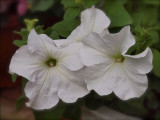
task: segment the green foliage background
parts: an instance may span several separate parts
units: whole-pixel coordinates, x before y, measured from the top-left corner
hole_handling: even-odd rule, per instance
[[[159,17],[160,1],[158,0],[39,0],[38,2],[35,0],[27,0],[31,5],[32,9],[28,12],[25,18],[35,18],[35,17],[39,19],[39,23],[43,25],[43,21],[47,15],[52,15],[59,17],[63,21],[58,22],[44,30],[42,25],[37,25],[35,28],[38,34],[44,33],[53,39],[66,38],[80,23],[80,15],[81,11],[94,5],[98,8],[102,9],[111,20],[111,24],[109,27],[109,31],[112,33],[118,32],[121,28],[127,25],[131,25],[131,30],[136,39],[136,44],[129,49],[128,54],[137,54],[143,51],[145,48],[150,47],[153,53],[153,68],[152,72],[148,74],[149,83],[148,88],[144,95],[139,98],[134,98],[129,100],[123,101],[117,98],[113,93],[109,95],[102,97],[98,95],[93,91],[88,95],[83,98],[79,99],[76,103],[70,104],[66,104],[60,101],[58,105],[49,110],[45,111],[37,111],[33,110],[35,114],[35,118],[38,120],[46,119],[44,120],[58,120],[63,117],[68,118],[72,120],[79,120],[81,115],[81,107],[85,106],[90,109],[95,110],[100,107],[104,105],[126,114],[139,117],[143,119],[153,119],[160,120],[160,39],[159,41],[160,33],[159,35],[160,29],[160,15]],[[28,28],[23,28],[20,32],[15,32],[23,38],[20,40],[14,40],[13,44],[20,47],[27,44],[27,39],[29,32]],[[17,108],[19,111],[24,104],[25,100],[25,93],[17,99]],[[22,81],[22,89],[24,89],[25,84],[27,80],[23,78]],[[17,75],[14,74],[12,77],[13,82],[16,82]],[[31,21],[27,24],[34,26],[35,22]]]

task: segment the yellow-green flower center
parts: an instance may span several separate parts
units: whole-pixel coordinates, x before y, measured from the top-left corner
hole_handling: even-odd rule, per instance
[[[52,58],[50,58],[44,63],[48,66],[51,67],[56,66],[57,60]]]
[[[123,62],[125,59],[125,57],[121,55],[119,56],[118,56],[114,59],[116,59],[116,62]]]

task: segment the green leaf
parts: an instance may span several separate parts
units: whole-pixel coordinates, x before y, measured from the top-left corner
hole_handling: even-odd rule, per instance
[[[97,4],[100,0],[83,0],[84,4],[84,7],[87,8],[91,7],[92,6]]]
[[[160,5],[160,1],[158,0],[142,0],[143,2],[144,3],[150,5],[154,5],[159,6]]]
[[[88,8],[98,3],[100,0],[62,0],[62,2],[61,2],[64,6],[65,8],[74,7],[82,7],[80,8],[84,7],[82,8]]]
[[[72,20],[65,20],[57,23],[51,27],[46,30],[49,34],[49,31],[51,34],[51,31],[56,31],[60,36],[64,37],[68,37],[73,30],[80,24],[80,22],[74,19]]]
[[[35,119],[38,120],[60,120],[60,118],[62,118],[65,108],[65,104],[61,102],[59,102],[58,105],[57,105],[51,109],[47,110],[39,111],[34,111]]]
[[[156,49],[152,49],[153,55],[153,73],[158,77],[160,77],[160,51],[159,53]]]
[[[115,98],[115,95],[112,93],[108,95],[104,98],[106,99],[104,100],[111,101]]]
[[[12,74],[12,82],[16,82],[17,78],[17,74],[13,73],[15,74]]]
[[[21,36],[23,41],[27,41],[29,33],[29,32],[26,28],[22,28],[20,32],[16,32],[16,31],[13,32]]]
[[[17,32],[15,31],[13,32],[21,36],[22,38],[22,40],[14,40],[13,43],[15,45],[19,47],[20,47],[27,44],[27,43],[29,32],[26,28],[23,28],[19,31],[21,32]],[[35,28],[36,32],[39,34],[43,34],[44,33],[43,26],[38,26],[36,27]],[[31,21],[27,20],[27,23],[29,27],[28,29],[32,29],[33,27],[33,25],[35,21]]]
[[[159,35],[157,31],[149,31],[149,33],[153,41],[153,43],[158,43],[159,41]]]
[[[83,0],[75,0],[76,4],[80,5],[78,6],[83,6],[84,3]]]
[[[15,45],[19,47],[20,47],[27,44],[27,41],[18,40],[14,40],[13,43]]]
[[[111,102],[105,101],[105,102],[104,104],[109,107],[111,107],[111,108],[121,112],[124,113],[131,115],[138,116],[144,116],[147,112],[145,108],[144,107],[144,103],[143,105],[144,100],[143,95],[142,97],[137,99],[138,98],[134,99],[131,99],[127,101],[123,101],[117,98],[114,98]]]
[[[140,26],[141,22],[141,15],[143,14],[139,13],[135,12],[137,13],[133,13],[131,14],[133,19],[133,26],[136,27]]]
[[[38,0],[40,1],[32,0],[26,0],[30,3],[31,7],[31,11],[35,12],[38,11],[45,11],[52,7],[53,3],[54,4],[56,0]]]
[[[135,49],[136,53],[135,51],[136,54],[140,53],[146,49],[146,48],[151,46],[158,42],[159,41],[159,37],[157,32],[155,31],[148,31],[145,29],[139,26],[137,27],[133,30],[135,35],[136,40],[136,44],[132,47],[133,48],[128,51],[133,50]]]
[[[148,112],[147,111],[144,107],[144,103],[143,105],[144,99],[139,98],[137,99],[132,99],[128,101],[126,102],[128,103],[121,101],[123,102],[119,102],[118,104],[118,108],[119,107],[121,111],[132,115],[144,115]]]
[[[64,118],[67,118],[73,120],[80,120],[81,115],[81,111],[80,107],[77,106],[73,104],[74,105],[67,105],[67,106],[64,113]]]
[[[126,54],[131,55],[136,49],[136,45],[132,45],[134,46],[131,46],[128,50]]]
[[[54,40],[58,40],[59,38],[59,36],[57,32],[55,31],[54,31],[48,36]]]
[[[24,91],[24,87],[25,89],[26,83],[29,81],[25,78],[22,78],[22,94],[16,101],[16,108],[18,111],[21,110],[21,109],[23,106],[25,102],[26,96]]]
[[[160,93],[160,86],[159,88],[160,83],[160,79],[154,75],[153,74],[149,74],[148,77],[149,81],[148,79],[148,89],[146,95],[145,105],[148,110],[151,110],[156,112],[154,113],[158,112],[160,107],[160,104],[159,97],[158,97]],[[153,117],[155,120],[159,120],[154,118],[157,116],[155,115],[157,114],[154,114]]]
[[[155,76],[154,74],[150,74],[148,77],[149,79],[148,83],[149,81],[149,89],[151,90],[158,91],[156,92],[160,93],[160,89],[159,84],[160,86],[160,81],[159,77]],[[153,52],[153,49],[152,50]],[[148,96],[148,95],[147,94],[147,96]],[[157,99],[158,99],[158,98],[157,97]]]
[[[24,89],[28,81],[26,78],[22,78],[22,91],[24,91]]]
[[[158,19],[159,15],[158,12],[159,14],[159,9],[155,7],[147,6],[140,6],[142,7],[138,8],[137,9],[133,14],[132,12],[132,17],[134,21],[133,24],[136,25],[137,23],[142,27],[148,30],[149,29],[155,27],[157,27],[158,23]],[[152,17],[149,16],[151,15]]]
[[[80,107],[84,105],[85,103],[85,99],[83,98],[79,98],[76,102],[75,104],[74,102],[75,105]]]
[[[73,7],[77,7],[78,5],[77,3],[76,5],[76,0],[62,0],[61,2],[64,6],[64,8]]]
[[[118,0],[111,0],[109,1],[105,1],[104,6],[104,10],[107,15],[108,15],[111,20],[111,23],[110,28],[115,27],[119,27],[127,25],[132,24],[133,21],[131,17],[128,13],[124,7],[122,2]]]
[[[25,102],[26,96],[24,94],[20,96],[16,101],[16,110],[19,110],[17,111],[21,110],[21,109],[23,106]]]
[[[155,109],[153,110],[158,109],[159,106],[160,108],[160,103],[155,94],[153,93],[155,92],[149,92],[146,98],[147,100],[146,104],[147,108],[151,109]]]
[[[55,4],[52,6],[51,11],[54,15],[55,16],[59,17],[57,18],[62,18],[62,17],[64,14],[64,8],[63,10],[64,6],[61,4],[61,0],[56,0]]]
[[[159,42],[151,46],[154,48],[158,50],[159,52],[160,50],[160,39]]]
[[[37,34],[43,34],[44,33],[43,26],[36,26],[35,31],[36,29]]]
[[[65,13],[64,16],[64,20],[70,20],[76,17],[80,14],[81,9],[77,7],[71,7],[73,8],[68,8]]]
[[[85,97],[85,106],[90,109],[93,110],[95,110],[104,105],[104,101],[101,97],[97,97],[96,93],[93,91]]]

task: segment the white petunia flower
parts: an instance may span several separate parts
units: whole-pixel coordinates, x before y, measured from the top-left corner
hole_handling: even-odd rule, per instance
[[[110,24],[110,20],[109,19],[105,14],[104,12],[99,9],[95,8],[96,7],[91,7],[91,8],[84,10],[81,14],[81,24],[74,30],[73,31],[68,37],[66,40],[58,40],[58,41],[56,40],[55,42],[58,47],[62,47],[67,45],[71,43],[78,42],[82,42],[82,41],[89,33],[94,32],[99,34],[102,35],[106,33],[108,33],[108,29],[107,29]]]
[[[34,29],[32,30],[29,35],[28,40],[28,45],[23,46],[16,51],[12,58],[9,69],[11,73],[15,73],[28,79],[29,81],[26,86],[25,89],[26,96],[29,98],[29,102],[27,104],[28,106],[33,108],[36,109],[48,109],[54,106],[58,103],[60,97],[64,102],[69,103],[75,102],[78,98],[85,96],[88,92],[83,81],[78,77],[76,77],[75,72],[71,72],[73,71],[81,69],[83,65],[80,60],[78,54],[76,54],[79,49],[79,45],[81,44],[75,43],[73,44],[61,49],[58,49],[55,45],[53,40],[48,37],[44,34],[38,35],[37,34]]]
[[[94,90],[100,95],[107,95],[113,92],[121,99],[124,100],[135,97],[139,97],[140,96],[144,93],[147,88],[148,84],[147,77],[145,74],[151,71],[152,67],[152,53],[149,47],[143,53],[136,55],[127,55],[125,54],[130,47],[135,44],[135,40],[133,36],[130,31],[130,27],[126,26],[118,33],[114,34],[110,34],[104,35],[102,38],[99,34],[95,33],[90,33],[83,41],[83,46],[80,51],[80,56],[84,65],[89,66],[85,71],[84,74],[84,78],[86,82],[88,90]]]

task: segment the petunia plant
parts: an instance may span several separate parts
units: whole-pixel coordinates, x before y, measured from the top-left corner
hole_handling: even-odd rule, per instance
[[[17,108],[20,109],[24,102],[27,107],[32,108],[36,119],[47,119],[58,120],[62,118],[67,118],[73,120],[80,120],[83,116],[82,111],[85,109],[95,110],[103,106],[109,107],[117,111],[130,115],[144,119],[146,118],[157,119],[159,118],[159,113],[158,109],[160,106],[159,100],[160,92],[159,86],[160,82],[160,71],[159,34],[158,36],[159,29],[158,16],[155,12],[155,15],[150,22],[147,18],[147,13],[143,12],[149,9],[157,12],[159,5],[158,1],[152,2],[147,2],[143,0],[141,2],[125,0],[122,1],[116,0],[61,0],[61,6],[64,6],[63,20],[43,30],[43,26],[35,26],[37,19],[31,20],[25,18],[26,28],[21,28],[21,31],[16,33],[22,36],[22,40],[16,40],[12,43],[20,47],[15,53],[12,58],[9,67],[9,71],[12,75],[13,80],[15,83],[17,75],[22,77],[23,89],[23,94],[17,101]],[[30,0],[29,1],[33,8],[32,12],[39,11],[45,11],[51,9],[51,6],[59,5],[60,2],[56,0],[44,7],[37,3]],[[40,5],[34,8],[35,3],[36,4]],[[150,111],[154,111],[153,115]],[[145,21],[149,23],[147,25]]]

